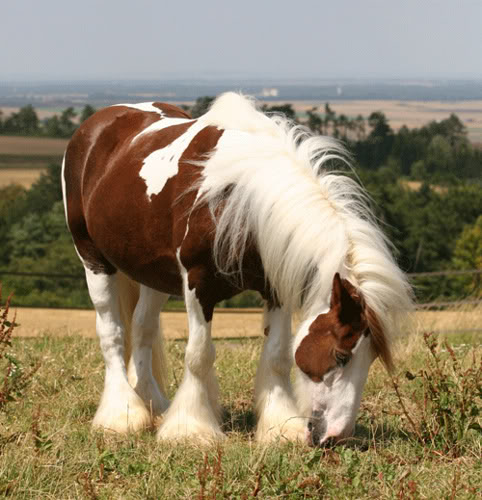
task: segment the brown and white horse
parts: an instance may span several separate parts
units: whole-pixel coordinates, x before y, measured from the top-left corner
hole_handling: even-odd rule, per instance
[[[264,441],[282,436],[318,444],[351,435],[369,367],[377,355],[390,366],[390,341],[397,332],[399,320],[411,307],[411,289],[392,257],[388,243],[374,221],[363,191],[349,177],[328,171],[325,162],[345,155],[341,146],[329,138],[316,137],[278,117],[267,118],[248,98],[230,92],[219,97],[205,115],[195,120],[174,106],[159,103],[127,104],[102,109],[82,124],[70,142],[64,160],[62,179],[67,222],[85,270],[90,295],[96,310],[96,326],[106,367],[104,392],[92,425],[122,433],[151,425],[153,415],[165,414],[158,434],[159,438],[191,437],[204,440],[222,436],[217,383],[214,368],[215,350],[211,338],[211,321],[216,303],[247,289],[258,290],[266,302],[264,322],[266,336],[256,380],[257,438]],[[169,295],[184,295],[189,324],[184,377],[171,405],[166,397],[159,314]],[[303,320],[293,341],[291,334],[291,313],[298,310]],[[290,385],[290,370],[294,360],[298,374],[295,392]]]

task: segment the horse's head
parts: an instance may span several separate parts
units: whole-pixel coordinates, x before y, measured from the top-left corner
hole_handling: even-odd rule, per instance
[[[298,391],[304,414],[308,415],[306,434],[308,442],[315,445],[325,444],[345,438],[352,434],[364,384],[371,364],[377,355],[370,333],[372,325],[371,310],[365,307],[362,299],[353,285],[340,277],[338,272],[334,278],[329,310],[303,322],[297,335],[295,343],[295,362],[301,372],[298,378]]]

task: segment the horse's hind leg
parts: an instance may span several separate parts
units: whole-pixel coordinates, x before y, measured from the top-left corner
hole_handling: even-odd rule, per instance
[[[224,437],[219,425],[220,409],[217,402],[218,388],[213,365],[215,357],[215,350],[211,337],[211,322],[206,321],[203,310],[196,296],[195,289],[189,289],[186,272],[183,268],[184,294],[189,324],[189,337],[185,355],[185,363],[184,376],[181,384],[159,430],[158,439],[172,439],[186,437],[191,437],[201,441],[210,441],[214,438],[220,438]]]
[[[106,367],[104,389],[100,403],[93,421],[93,426],[120,433],[143,428],[151,424],[151,417],[149,412],[141,399],[128,383],[127,374],[124,358],[124,327],[122,323],[119,306],[118,273],[110,274],[96,274],[86,267],[86,275],[89,292],[96,311],[96,327]]]
[[[292,440],[303,438],[304,428],[303,422],[299,415],[290,380],[290,372],[292,365],[291,342],[291,315],[281,309],[275,308],[264,312],[264,331],[266,336],[256,377],[255,399],[258,416],[256,436],[258,440],[264,441],[282,438]]]
[[[168,294],[161,293],[141,285],[139,298],[132,319],[131,356],[128,367],[128,379],[130,384],[141,398],[153,415],[157,416],[162,414],[169,407],[169,402],[165,395],[166,367],[160,328],[160,313],[169,296]]]

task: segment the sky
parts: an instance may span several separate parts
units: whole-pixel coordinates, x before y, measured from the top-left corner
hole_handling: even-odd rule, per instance
[[[201,0],[2,0],[0,8],[0,81],[23,80],[82,80],[192,78],[281,78],[288,79],[321,78],[482,79],[482,0]]]

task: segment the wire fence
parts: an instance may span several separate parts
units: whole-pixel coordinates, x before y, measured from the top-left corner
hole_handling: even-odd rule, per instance
[[[85,275],[81,274],[51,273],[40,273],[24,272],[4,270],[0,270],[0,278],[4,276],[53,279],[60,279],[85,280]],[[442,309],[450,307],[457,307],[465,305],[475,305],[482,304],[482,299],[464,298],[464,299],[449,301],[434,301],[416,304],[417,309],[425,310],[432,309]],[[482,274],[482,269],[472,269],[468,270],[450,270],[412,273],[406,273],[410,279],[425,277],[458,276],[465,275],[478,275]],[[36,307],[50,308],[50,305],[41,305]]]
[[[482,269],[471,269],[469,270],[452,270],[412,273],[408,273],[409,279],[416,284],[417,279],[426,280],[433,277],[437,279],[444,277],[452,278],[465,275],[472,275],[477,281],[477,291],[475,296],[450,301],[444,300],[417,303],[416,308],[422,315],[426,311],[430,316],[421,316],[423,322],[437,322],[427,329],[437,334],[474,333],[478,335],[482,334],[482,321],[478,324],[479,310],[473,309],[482,303],[480,292],[480,277]],[[81,274],[57,273],[40,273],[4,270],[0,270],[0,287],[4,277],[21,278],[37,280],[64,280],[78,282],[75,286],[76,292],[80,290],[83,297],[81,302],[67,304],[69,292],[64,289],[64,298],[60,292],[56,293],[57,304],[43,302],[43,295],[35,293],[42,285],[32,283],[31,290],[29,282],[25,283],[34,298],[35,304],[30,303],[24,299],[18,302],[14,307],[34,307],[40,309],[68,309],[85,310],[91,308],[85,281],[85,275]],[[182,297],[171,297],[170,301],[167,306],[167,310],[180,312],[185,311]],[[251,313],[260,311],[260,307],[234,308],[223,308],[218,310],[226,313],[235,312]],[[454,325],[451,317],[441,317],[436,314],[432,316],[430,311],[436,312],[441,310],[451,311],[457,315]]]

